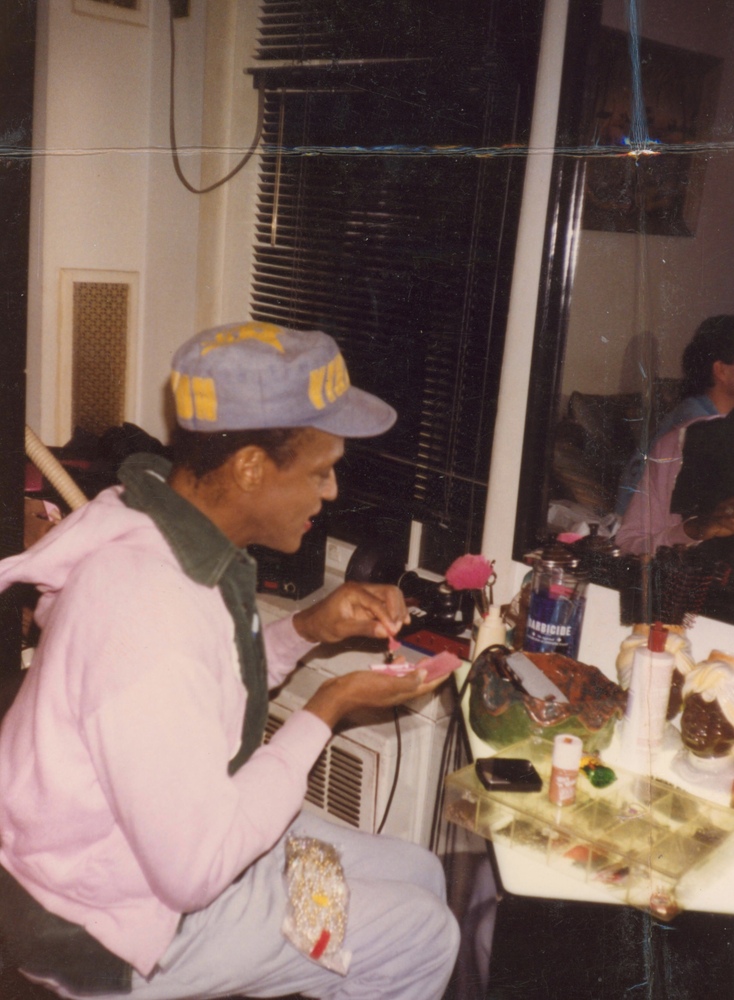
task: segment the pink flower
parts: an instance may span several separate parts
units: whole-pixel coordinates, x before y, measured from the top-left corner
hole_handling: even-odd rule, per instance
[[[485,587],[493,573],[493,564],[481,555],[466,554],[456,559],[446,572],[446,582],[455,590],[481,590]]]

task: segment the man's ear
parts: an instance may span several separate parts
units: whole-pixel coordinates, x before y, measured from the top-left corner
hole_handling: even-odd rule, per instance
[[[238,488],[244,492],[252,492],[259,488],[263,481],[268,456],[262,448],[254,445],[248,445],[234,453],[231,460],[231,469],[233,478]]]

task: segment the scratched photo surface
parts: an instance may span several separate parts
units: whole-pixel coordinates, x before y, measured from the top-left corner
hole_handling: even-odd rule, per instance
[[[379,439],[349,442],[337,472],[340,490],[318,531],[442,578],[457,556],[481,552],[495,561],[497,602],[511,602],[528,570],[522,559],[558,531],[588,530],[611,545],[620,524],[619,491],[630,457],[645,453],[682,391],[681,355],[699,324],[709,316],[734,314],[734,0],[316,0],[5,0],[0,7],[0,394],[0,558],[12,555],[53,528],[41,501],[69,507],[27,468],[28,431],[63,457],[85,499],[115,480],[118,456],[132,445],[166,449],[174,417],[167,377],[174,348],[202,328],[248,319],[328,332],[339,342],[353,383],[386,399],[400,414],[394,429]],[[460,962],[444,1000],[618,999],[677,1000],[730,996],[734,986],[734,896],[728,867],[709,885],[670,921],[619,895],[625,869],[615,866],[602,895],[557,891],[541,863],[536,884],[518,883],[523,858],[503,874],[490,841],[473,836],[468,859],[455,853],[445,820],[449,895],[464,924]],[[629,631],[620,579],[602,550],[594,566],[579,657],[614,678],[617,649]],[[734,586],[729,577],[709,604],[681,592],[680,613],[697,615],[691,635],[697,661],[718,648],[734,654]],[[30,635],[28,595],[0,593],[0,718],[23,680],[19,660]],[[38,1000],[48,995],[5,961],[0,940],[0,998]]]

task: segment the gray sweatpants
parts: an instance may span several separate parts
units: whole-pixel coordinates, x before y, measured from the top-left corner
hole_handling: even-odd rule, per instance
[[[287,902],[283,877],[285,837],[205,910],[189,915],[155,971],[147,980],[135,973],[130,1000],[201,1000],[242,995],[255,998],[280,997],[293,992],[327,1000],[440,1000],[451,975],[459,945],[459,930],[446,904],[443,870],[437,858],[420,847],[391,837],[369,835],[330,824],[304,810],[292,825],[292,832],[325,840],[338,848],[351,896],[345,947],[353,954],[346,977],[328,970],[298,952],[280,932]]]

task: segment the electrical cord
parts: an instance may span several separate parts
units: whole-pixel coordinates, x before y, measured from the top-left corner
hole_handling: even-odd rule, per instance
[[[474,665],[472,665],[460,689],[455,707],[450,717],[442,751],[430,833],[429,850],[437,853],[444,798],[444,778],[448,770],[448,762],[452,749],[457,750],[456,736],[461,718],[461,704],[474,670]]]
[[[449,721],[442,751],[429,843],[429,849],[437,854],[438,850],[444,799],[444,779],[447,775],[450,755],[453,749],[453,767],[455,771],[462,765],[462,750],[471,759],[470,753],[462,745],[460,737],[462,733],[461,726],[463,721],[462,706],[463,699],[475,673],[475,668],[479,660],[478,656],[470,667],[458,693],[456,704]],[[482,652],[488,652],[494,649],[503,649],[501,645],[494,644]]]
[[[382,819],[377,830],[378,835],[382,832],[389,814],[398,782],[400,770],[402,751],[402,742],[399,718],[399,712],[397,707],[393,708],[397,747],[395,771],[392,784]]]
[[[472,664],[458,694],[457,703],[450,717],[442,751],[436,796],[432,818],[429,849],[435,852],[438,844],[444,797],[444,781],[448,768],[449,757],[453,748],[454,753],[453,768],[458,769],[462,762],[462,743],[456,738],[462,719],[461,707],[464,696],[473,676],[475,664]],[[385,810],[377,830],[378,834],[382,833],[390,811],[399,779],[402,751],[399,709],[393,708],[397,747],[395,771]],[[493,646],[488,648],[503,648]]]
[[[259,145],[262,136],[264,120],[264,91],[261,87],[258,92],[258,114],[255,132],[255,136],[251,145],[238,164],[227,174],[215,182],[203,188],[195,188],[184,175],[180,162],[175,129],[175,37],[173,9],[173,0],[169,0],[170,48],[169,122],[170,141],[173,164],[175,172],[182,185],[193,194],[202,195],[212,191],[228,182],[246,165]]]

